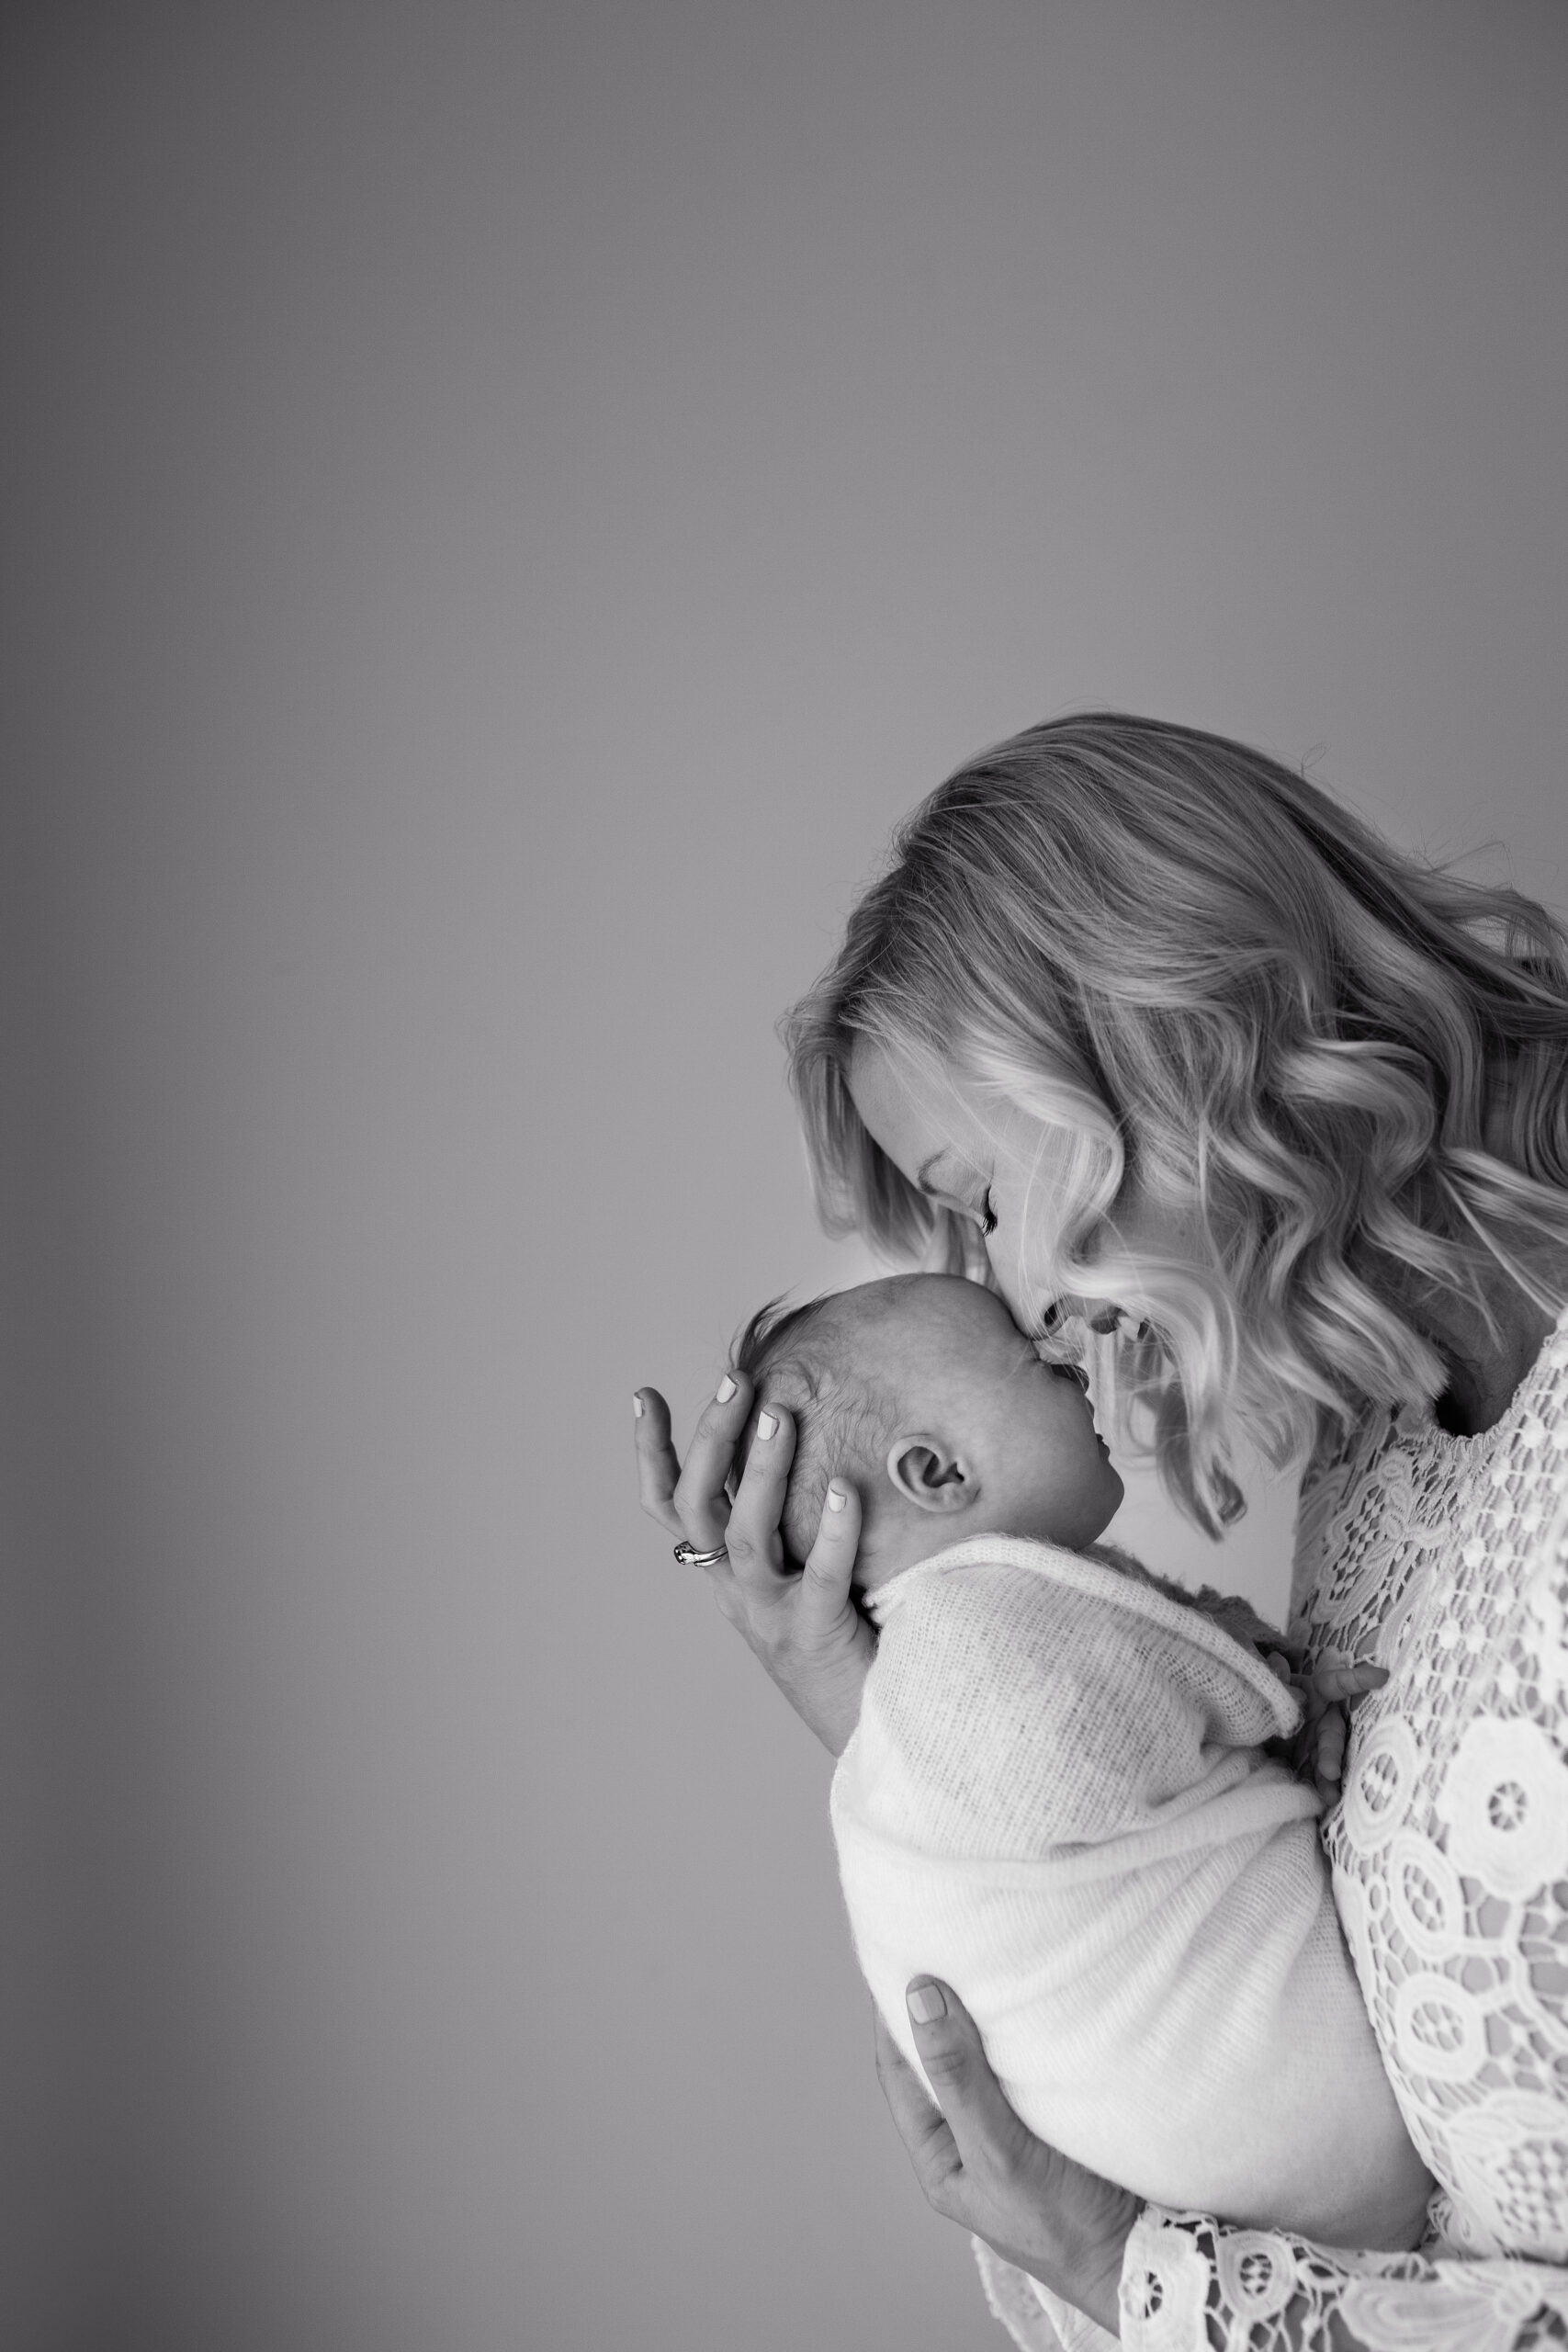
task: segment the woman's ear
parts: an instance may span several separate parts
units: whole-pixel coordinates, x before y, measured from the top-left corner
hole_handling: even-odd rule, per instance
[[[924,1511],[947,1514],[966,1508],[976,1500],[980,1489],[969,1465],[936,1437],[927,1433],[900,1434],[888,1452],[886,1467],[889,1480],[897,1495]]]

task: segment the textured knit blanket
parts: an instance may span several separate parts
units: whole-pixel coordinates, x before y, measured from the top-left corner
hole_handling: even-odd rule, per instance
[[[882,1632],[858,1726],[834,1774],[831,1806],[844,1893],[861,1966],[897,2041],[918,2067],[903,1993],[909,1976],[926,1971],[950,1981],[971,2011],[1010,2102],[1042,2138],[1146,2199],[1359,2248],[1409,2246],[1419,2237],[1431,2183],[1406,2136],[1382,2066],[1336,1916],[1316,1825],[1318,1799],[1261,1745],[1298,1728],[1299,1702],[1261,1658],[1208,1617],[1100,1561],[1014,1538],[980,1536],[902,1573],[872,1597]]]

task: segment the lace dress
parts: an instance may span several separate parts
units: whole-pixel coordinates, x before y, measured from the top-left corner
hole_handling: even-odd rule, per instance
[[[1338,2352],[1348,2342],[1373,2352],[1514,2352],[1568,2335],[1568,1316],[1562,1318],[1496,1427],[1471,1439],[1449,1437],[1426,1414],[1405,1411],[1372,1424],[1314,1463],[1303,1488],[1292,1628],[1314,1663],[1376,1656],[1391,1679],[1357,1711],[1341,1800],[1323,1826],[1344,1928],[1388,2073],[1413,2139],[1439,2184],[1420,2250],[1402,2256],[1327,2250],[1293,2238],[1146,2207],[1128,2245],[1121,2285],[1125,2352]],[[983,2261],[995,2305],[1011,2289]]]

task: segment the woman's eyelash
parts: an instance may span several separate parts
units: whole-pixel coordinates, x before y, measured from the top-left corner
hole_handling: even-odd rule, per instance
[[[983,1196],[980,1222],[983,1238],[988,1238],[996,1231],[998,1221],[989,1188]]]

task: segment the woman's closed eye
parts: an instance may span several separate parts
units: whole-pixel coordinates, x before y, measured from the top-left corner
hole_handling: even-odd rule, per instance
[[[940,1205],[966,1219],[978,1225],[983,1238],[988,1238],[997,1229],[998,1220],[989,1187],[985,1190],[977,1208],[972,1197],[966,1199],[955,1194],[922,1183],[919,1189]]]

